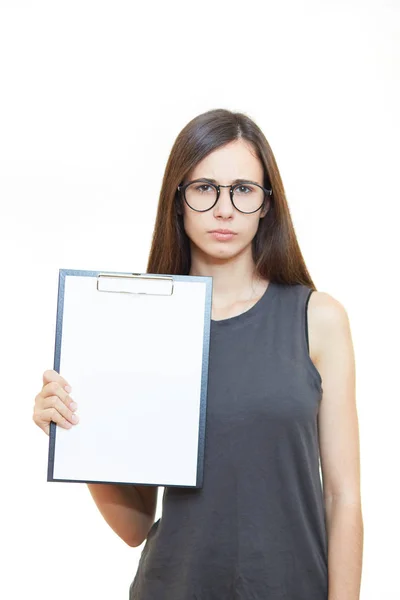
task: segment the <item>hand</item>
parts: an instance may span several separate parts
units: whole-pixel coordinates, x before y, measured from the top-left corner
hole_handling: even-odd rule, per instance
[[[50,422],[52,421],[64,428],[69,429],[74,425],[78,423],[79,419],[74,413],[77,409],[77,405],[70,396],[71,389],[65,379],[54,370],[48,370],[43,373],[43,386],[41,392],[35,397],[35,401],[33,413],[33,420],[48,436],[50,431]]]

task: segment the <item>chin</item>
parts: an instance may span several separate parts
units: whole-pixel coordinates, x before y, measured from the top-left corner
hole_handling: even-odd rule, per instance
[[[216,241],[211,244],[202,245],[193,243],[194,251],[210,258],[219,259],[228,259],[233,257],[239,254],[244,248],[238,246],[231,242],[220,242]]]

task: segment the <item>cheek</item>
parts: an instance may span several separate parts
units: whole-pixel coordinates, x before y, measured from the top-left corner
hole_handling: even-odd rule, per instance
[[[197,214],[193,212],[189,213],[185,211],[183,219],[185,232],[191,238],[195,238],[205,233],[211,227],[207,227],[206,222],[205,216],[199,213]]]
[[[248,243],[253,239],[257,232],[260,220],[259,216],[249,215],[242,224],[241,230],[242,234],[241,236],[243,240],[244,240]]]

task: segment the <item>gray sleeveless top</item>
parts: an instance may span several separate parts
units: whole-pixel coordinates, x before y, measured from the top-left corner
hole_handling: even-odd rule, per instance
[[[289,285],[270,282],[262,297],[247,311],[231,318],[211,322],[203,485],[202,489],[165,487],[162,502],[162,516],[150,529],[129,594],[131,600],[328,600],[327,537],[320,471],[317,416],[322,395],[322,380],[309,355],[307,320],[307,305],[312,290],[301,284]]]

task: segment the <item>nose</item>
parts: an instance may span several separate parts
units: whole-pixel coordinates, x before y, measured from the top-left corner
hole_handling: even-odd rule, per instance
[[[218,200],[214,208],[214,215],[220,215],[225,217],[231,215],[235,209],[231,201],[230,192],[230,187],[220,187],[220,191]]]

